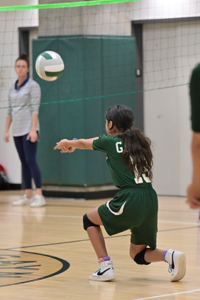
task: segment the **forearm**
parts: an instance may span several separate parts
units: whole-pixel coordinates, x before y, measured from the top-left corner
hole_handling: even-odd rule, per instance
[[[38,114],[34,113],[32,113],[32,124],[31,131],[36,131],[38,118]]]
[[[85,139],[70,140],[69,143],[70,143],[70,147],[74,147],[78,149],[89,149],[93,150],[93,149],[92,145],[94,140],[98,138],[96,136],[95,138]]]
[[[9,116],[7,116],[6,121],[5,129],[5,133],[8,133],[10,127],[11,121],[12,123],[12,118]]]
[[[76,139],[70,140],[64,139],[57,143],[56,147],[53,149],[88,149],[93,150],[93,141],[99,137],[94,137],[96,138],[84,139]]]
[[[200,198],[200,141],[198,138],[198,136],[196,137],[197,134],[193,134],[192,143],[192,160],[193,166],[192,183],[193,189],[195,196],[195,197]]]

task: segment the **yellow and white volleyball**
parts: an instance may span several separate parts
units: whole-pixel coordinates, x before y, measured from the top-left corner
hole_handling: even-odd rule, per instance
[[[38,76],[47,81],[54,81],[59,77],[60,77],[64,69],[64,63],[60,55],[57,53],[53,51],[46,51],[42,53],[37,57],[35,66]]]

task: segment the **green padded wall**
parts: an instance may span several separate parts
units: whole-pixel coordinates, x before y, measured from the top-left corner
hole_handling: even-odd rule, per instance
[[[134,94],[117,95],[134,91],[135,70],[135,45],[133,37],[99,36],[68,36],[66,37],[43,37],[33,41],[33,65],[35,65],[36,58],[43,51],[51,50],[60,54],[65,64],[65,69],[61,77],[57,80],[53,82],[47,82],[38,77],[34,68],[33,73],[33,79],[37,81],[41,86],[42,94],[41,104],[39,117],[40,121],[40,142],[38,143],[37,160],[41,170],[43,184],[50,185],[73,186],[82,186],[103,185],[112,184],[111,177],[107,169],[105,155],[94,151],[86,150],[77,150],[71,154],[62,154],[58,151],[53,150],[56,142],[63,138],[73,139],[73,137],[82,138],[88,138],[97,136],[105,133],[105,122],[104,115],[107,108],[112,105],[117,104],[123,104],[131,107],[135,112]]]

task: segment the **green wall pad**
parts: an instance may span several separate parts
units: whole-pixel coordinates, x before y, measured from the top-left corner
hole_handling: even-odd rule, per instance
[[[107,168],[105,155],[101,153],[89,150],[77,150],[71,154],[61,154],[58,150],[54,152],[53,148],[60,139],[66,138],[70,139],[75,138],[86,138],[95,137],[106,133],[105,128],[105,120],[104,115],[107,108],[112,105],[119,104],[129,105],[135,113],[134,89],[135,73],[135,42],[133,37],[117,36],[69,36],[65,37],[43,37],[33,41],[33,66],[37,57],[41,52],[51,50],[57,52],[62,58],[66,67],[60,78],[53,82],[47,82],[38,77],[34,68],[33,72],[33,79],[37,81],[41,87],[42,95],[40,111],[39,117],[41,130],[40,135],[40,142],[38,143],[37,160],[41,170],[43,185],[80,186],[92,186],[113,184]]]

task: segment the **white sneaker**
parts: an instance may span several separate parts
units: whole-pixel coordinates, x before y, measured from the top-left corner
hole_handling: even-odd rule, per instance
[[[173,274],[171,274],[171,279],[170,279],[172,282],[181,280],[185,275],[186,271],[186,257],[184,253],[171,249],[169,249],[166,254],[165,256],[165,260],[169,263],[169,269],[168,271]]]
[[[32,202],[31,202],[30,206],[33,207],[40,207],[46,205],[46,202],[44,197],[39,195],[35,195]]]
[[[107,281],[114,280],[115,278],[115,273],[113,267],[112,261],[110,260],[108,261],[104,261],[99,263],[100,267],[100,269],[98,270],[89,277],[90,280],[99,281]]]
[[[17,206],[30,205],[33,200],[33,198],[29,198],[25,195],[24,194],[22,198],[17,200],[12,203],[14,206]]]

